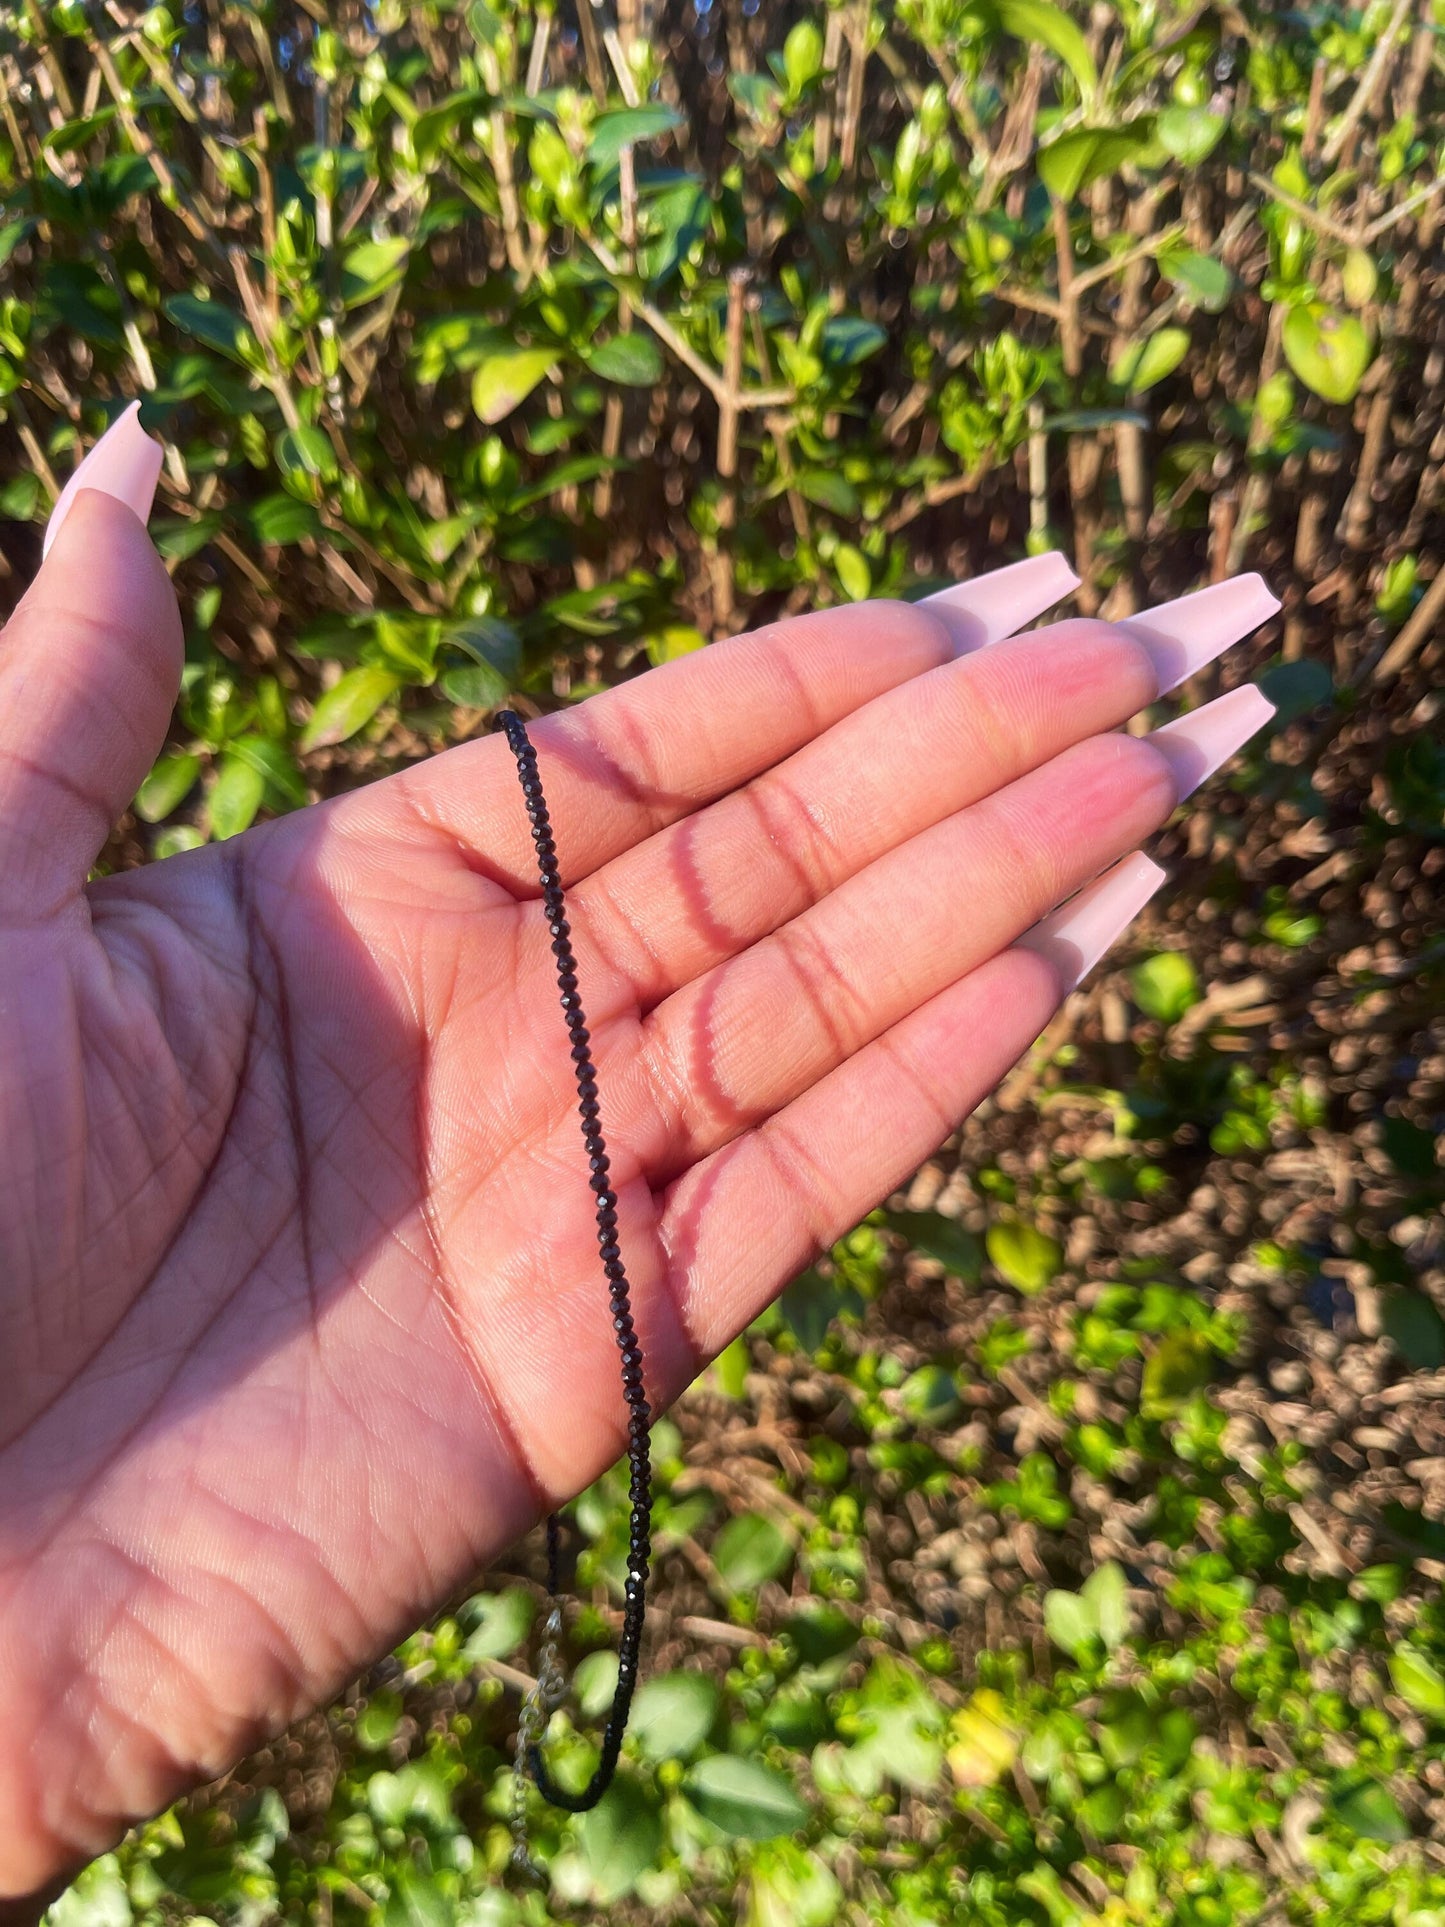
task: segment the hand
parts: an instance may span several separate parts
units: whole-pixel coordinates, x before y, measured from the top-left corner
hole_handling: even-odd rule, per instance
[[[83,487],[0,647],[0,1336],[0,1896],[24,1893],[110,1846],[123,1830],[330,1696],[624,1449],[625,1421],[565,1030],[515,762],[499,734],[213,847],[86,886],[91,865],[163,741],[180,672],[181,631],[170,583],[131,507]],[[530,726],[557,841],[652,1409],[663,1409],[807,1261],[908,1178],[1044,1027],[1060,996],[1158,877],[1138,857],[1024,948],[1014,939],[1163,823],[1185,789],[1269,712],[1242,691],[1151,740],[1109,732],[1276,607],[1256,578],[1227,584],[1126,626],[1079,620],[979,649],[1035,617],[1073,582],[1056,556],[983,577],[923,606],[865,603],[730,639]]]

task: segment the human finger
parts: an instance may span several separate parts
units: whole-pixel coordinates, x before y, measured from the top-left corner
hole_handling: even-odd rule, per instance
[[[948,619],[919,605],[886,601],[851,604],[798,617],[723,641],[651,670],[574,707],[527,722],[539,758],[565,883],[586,875],[642,839],[755,777],[877,696],[953,657],[955,632],[966,602],[975,630],[993,639],[1037,617],[1073,585],[1075,578],[1060,556],[1042,556],[997,573],[1010,577],[1003,589],[987,575],[963,587]],[[515,766],[505,743],[493,735],[398,774],[356,809],[393,812],[412,835],[419,820],[471,851],[494,878],[530,894],[538,883],[527,823],[518,807]]]

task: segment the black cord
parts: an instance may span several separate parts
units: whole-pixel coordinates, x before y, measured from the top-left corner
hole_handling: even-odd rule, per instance
[[[552,1805],[573,1812],[586,1812],[600,1801],[613,1779],[636,1685],[651,1545],[650,1409],[645,1395],[642,1352],[631,1317],[629,1287],[617,1238],[617,1199],[609,1184],[610,1166],[599,1121],[598,1087],[581,1002],[554,842],[533,748],[520,716],[503,709],[495,715],[515,755],[539,866],[542,894],[576,1071],[582,1129],[596,1201],[600,1253],[609,1290],[613,1327],[621,1358],[623,1396],[628,1408],[628,1453],[630,1466],[631,1528],[616,1694],[603,1736],[599,1763],[585,1790],[575,1795],[556,1786],[545,1768],[539,1745],[532,1743],[528,1755],[536,1787]],[[547,1520],[548,1584],[554,1601],[559,1589],[559,1521],[554,1513]]]

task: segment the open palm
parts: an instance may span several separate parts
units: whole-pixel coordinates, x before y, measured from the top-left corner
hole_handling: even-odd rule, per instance
[[[497,735],[224,844],[86,887],[88,867],[162,742],[179,671],[180,628],[168,579],[129,508],[84,491],[0,649],[0,1354],[0,1895],[24,1893],[107,1847],[123,1829],[330,1695],[623,1448],[625,1420],[565,1028],[515,763]],[[1159,654],[1141,630],[1075,621],[982,650],[1068,588],[1063,566],[1047,558],[981,579],[949,603],[856,605],[734,639],[531,726],[560,858],[652,1405],[665,1406],[809,1259],[909,1176],[1041,1030],[1065,983],[1056,963],[1012,940],[1165,819],[1179,795],[1177,763],[1116,727],[1157,695]],[[1258,596],[1205,593],[1189,619],[1227,641],[1259,619]]]

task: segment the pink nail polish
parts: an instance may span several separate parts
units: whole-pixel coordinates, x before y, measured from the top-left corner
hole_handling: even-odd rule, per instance
[[[1255,572],[1219,583],[1121,621],[1120,627],[1144,643],[1159,676],[1159,695],[1167,694],[1280,609],[1281,604]]]
[[[1242,747],[1275,713],[1275,708],[1256,686],[1249,683],[1158,728],[1146,739],[1166,757],[1173,769],[1182,801]]]
[[[148,517],[163,459],[163,447],[140,426],[138,401],[131,404],[103,434],[68,479],[53,509],[43,539],[43,558],[47,555],[80,489],[97,489],[125,503],[144,524]]]
[[[1050,551],[960,583],[921,599],[921,604],[945,622],[951,633],[956,654],[961,655],[1008,636],[1078,587],[1079,579],[1062,555]]]
[[[1109,949],[1163,883],[1167,873],[1140,852],[1135,852],[1111,868],[1062,906],[1017,939],[1017,946],[1045,957],[1056,968],[1066,989],[1073,989]]]

